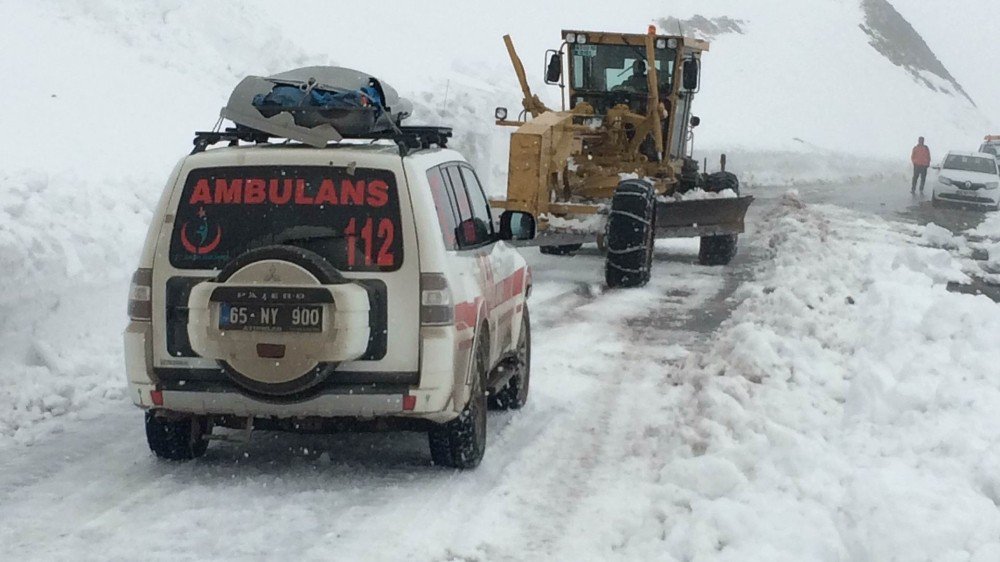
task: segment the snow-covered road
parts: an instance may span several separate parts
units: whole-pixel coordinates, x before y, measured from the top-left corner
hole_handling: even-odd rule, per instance
[[[488,456],[476,471],[452,472],[430,466],[423,434],[304,436],[258,433],[248,446],[215,442],[204,459],[187,464],[159,463],[146,449],[139,411],[117,398],[26,446],[12,442],[0,450],[0,558],[13,560],[204,559],[379,560],[892,560],[995,560],[1000,548],[999,481],[975,465],[994,459],[1000,424],[989,408],[1000,405],[1000,388],[987,370],[1000,363],[997,350],[958,347],[996,340],[981,329],[1000,329],[1000,317],[987,299],[945,292],[942,281],[961,274],[961,257],[921,245],[920,226],[883,222],[871,213],[903,219],[920,205],[882,185],[863,215],[830,207],[805,205],[777,190],[759,190],[739,257],[729,268],[694,266],[697,242],[683,239],[660,244],[654,281],[644,289],[608,292],[601,287],[602,258],[592,249],[571,258],[546,258],[530,249],[536,283],[532,301],[535,352],[531,400],[521,412],[491,414]],[[853,337],[894,305],[908,309],[884,330]],[[805,199],[857,201],[847,185],[838,191],[803,189]],[[872,353],[911,335],[930,351],[902,349],[878,358]],[[943,323],[938,331],[926,329],[914,302],[926,304]],[[921,291],[887,300],[901,280]],[[922,390],[935,377],[945,377],[952,389]],[[917,440],[939,421],[945,429],[926,442]],[[921,485],[922,493],[907,496],[907,484]],[[918,423],[909,414],[917,410],[928,418]],[[865,313],[854,313],[853,302],[865,304]],[[975,424],[960,440],[956,430]],[[892,364],[910,353],[913,363]],[[939,529],[926,528],[934,514]]]

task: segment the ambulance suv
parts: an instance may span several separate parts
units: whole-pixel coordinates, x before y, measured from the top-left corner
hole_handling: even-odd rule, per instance
[[[477,174],[457,151],[425,147],[407,152],[390,142],[343,142],[319,149],[297,144],[234,145],[198,151],[178,163],[158,204],[132,284],[128,306],[130,321],[124,335],[128,386],[133,402],[144,410],[149,448],[162,459],[188,459],[204,455],[209,439],[234,438],[212,434],[213,427],[321,432],[357,429],[398,429],[427,431],[433,463],[462,469],[478,466],[486,447],[486,408],[520,408],[527,399],[530,374],[530,328],[527,300],[532,280],[523,257],[504,240],[532,238],[535,226],[531,215],[506,212],[496,223]]]

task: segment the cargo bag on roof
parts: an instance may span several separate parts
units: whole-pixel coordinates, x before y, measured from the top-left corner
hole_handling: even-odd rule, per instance
[[[319,147],[344,138],[362,138],[393,130],[411,113],[412,103],[398,96],[394,89],[368,74],[342,67],[306,67],[266,77],[247,77],[237,85],[221,115],[239,125],[262,131],[272,135],[301,141]]]

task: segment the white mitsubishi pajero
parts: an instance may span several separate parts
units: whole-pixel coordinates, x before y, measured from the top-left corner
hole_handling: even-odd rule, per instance
[[[434,464],[463,468],[476,467],[485,452],[487,408],[520,408],[527,399],[530,369],[530,333],[527,303],[532,278],[521,254],[502,240],[532,238],[535,224],[529,215],[505,212],[497,229],[477,174],[458,152],[421,142],[419,130],[409,140],[341,142],[320,149],[295,143],[238,145],[239,133],[202,137],[200,148],[177,164],[158,205],[131,288],[125,344],[128,387],[134,403],[144,409],[148,445],[159,458],[187,459],[204,455],[213,427],[321,432],[355,428],[389,428],[427,431]],[[230,147],[203,150],[206,144],[229,139]]]

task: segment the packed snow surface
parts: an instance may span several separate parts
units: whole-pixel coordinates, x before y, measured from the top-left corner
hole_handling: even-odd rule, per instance
[[[987,298],[947,293],[945,282],[963,277],[958,261],[942,250],[922,247],[890,223],[833,207],[809,207],[792,195],[760,228],[771,232],[768,244],[774,251],[767,269],[736,292],[743,301],[719,332],[712,347],[669,374],[669,381],[679,392],[651,392],[650,396],[673,396],[645,414],[667,428],[649,449],[670,451],[671,460],[644,493],[657,497],[669,551],[678,559],[773,560],[995,560],[1000,553],[1000,512],[996,507],[999,480],[991,467],[998,462],[1000,387],[997,382],[1000,348],[995,343],[1000,324],[1000,308]]]

